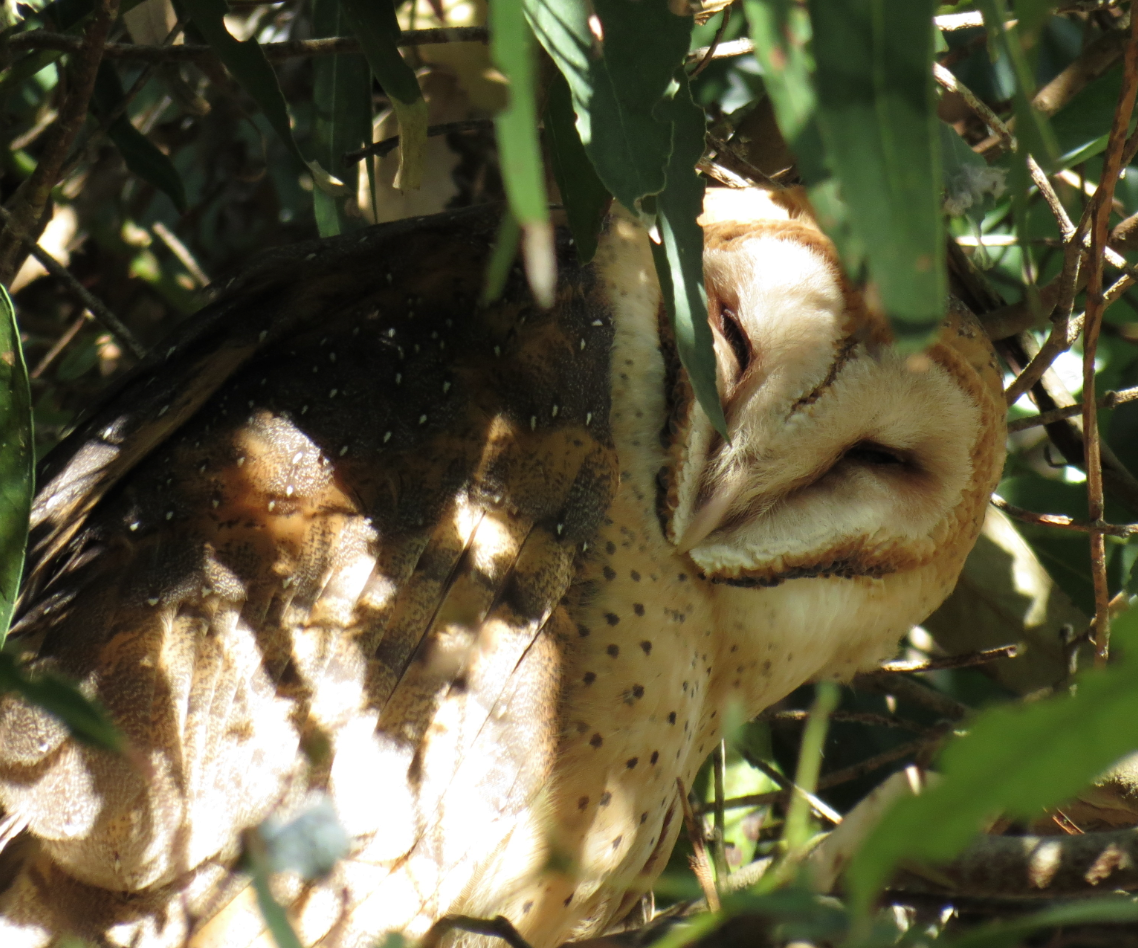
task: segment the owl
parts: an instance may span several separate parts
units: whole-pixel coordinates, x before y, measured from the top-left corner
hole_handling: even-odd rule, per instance
[[[280,874],[273,881],[304,946],[360,948],[392,929],[419,936],[443,913],[507,917],[535,948],[598,932],[630,910],[664,866],[682,823],[677,777],[688,785],[733,713],[756,714],[805,681],[846,677],[876,662],[948,595],[977,533],[1004,456],[1003,401],[994,354],[970,314],[952,303],[936,344],[916,358],[897,353],[885,322],[842,271],[833,247],[792,193],[710,191],[703,219],[709,316],[728,437],[719,435],[695,399],[669,329],[646,230],[626,214],[608,218],[593,262],[580,266],[568,235],[558,239],[559,277],[553,308],[538,308],[517,271],[496,303],[478,304],[499,211],[483,208],[400,222],[274,254],[229,285],[189,327],[161,347],[45,462],[16,632],[35,670],[69,676],[110,711],[132,748],[123,756],[78,743],[49,715],[9,694],[0,701],[0,796],[8,845],[0,863],[0,944],[37,948],[66,933],[110,946],[214,948],[270,944],[247,877],[236,869],[245,832],[270,817],[285,820],[324,793],[349,841],[347,855],[322,879]]]

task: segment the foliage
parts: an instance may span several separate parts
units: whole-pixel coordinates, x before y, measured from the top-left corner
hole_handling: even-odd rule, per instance
[[[916,353],[937,328],[948,289],[983,316],[1012,389],[1010,455],[1000,494],[1020,533],[994,515],[955,595],[906,645],[906,657],[924,665],[919,680],[895,671],[857,681],[834,710],[808,687],[732,735],[717,767],[707,766],[692,794],[717,831],[709,835],[722,908],[663,936],[670,946],[704,936],[725,920],[751,917],[765,943],[1017,945],[1034,931],[1137,919],[1134,899],[1055,891],[1053,904],[1013,912],[991,892],[992,920],[954,897],[960,860],[983,858],[984,830],[1096,829],[1103,799],[1124,812],[1138,791],[1125,766],[1091,787],[1096,774],[1138,746],[1136,702],[1138,548],[1126,524],[1138,519],[1138,316],[1131,265],[1138,243],[1138,176],[1120,174],[1134,158],[1130,109],[1138,68],[1127,3],[1100,0],[980,0],[941,7],[913,0],[744,0],[691,12],[662,0],[469,0],[285,0],[275,3],[172,0],[121,3],[111,41],[152,47],[145,56],[96,56],[79,46],[94,12],[115,9],[109,0],[58,0],[5,10],[3,201],[13,214],[25,205],[36,170],[61,162],[39,243],[65,265],[73,281],[3,262],[0,335],[0,629],[6,629],[23,557],[35,450],[42,455],[102,389],[129,368],[133,339],[148,347],[201,305],[204,285],[239,268],[255,250],[462,204],[502,199],[507,207],[485,287],[492,298],[520,252],[536,298],[549,299],[554,282],[550,201],[562,203],[581,258],[589,259],[612,196],[652,227],[656,263],[681,354],[705,411],[722,426],[705,312],[698,213],[705,183],[801,183],[852,275],[891,321],[899,344]],[[835,897],[809,890],[829,813],[853,828],[856,805],[888,771],[938,772],[933,788],[867,823]],[[74,686],[32,675],[8,652],[0,654],[0,686],[46,706],[84,738],[121,749],[121,739]],[[265,837],[251,836],[245,847],[259,896],[281,944],[296,942],[269,890]],[[1030,653],[969,668],[939,668],[943,649],[969,653],[1024,640]],[[681,845],[657,892],[661,900],[698,895]],[[126,328],[109,328],[86,315],[77,284],[95,293]],[[751,858],[767,872],[759,883],[733,893],[730,874]],[[1071,674],[1098,647],[1103,666],[1109,624],[1117,626],[1112,664]],[[420,28],[474,28],[462,41],[423,43]],[[59,118],[77,103],[89,117],[70,131]],[[1035,415],[1075,406],[1043,428]]]

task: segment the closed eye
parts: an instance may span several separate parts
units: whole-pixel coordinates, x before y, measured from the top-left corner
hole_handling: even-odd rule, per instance
[[[719,311],[719,328],[724,338],[730,346],[736,358],[739,369],[739,376],[743,375],[750,364],[752,356],[750,343],[733,310],[723,305]]]
[[[907,467],[913,467],[912,459],[901,451],[870,441],[862,441],[852,446],[843,453],[842,459],[874,467],[900,466]]]

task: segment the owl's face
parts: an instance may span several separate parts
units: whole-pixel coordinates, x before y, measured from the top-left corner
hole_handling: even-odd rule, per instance
[[[905,357],[892,346],[888,327],[843,276],[831,244],[806,217],[728,193],[711,193],[705,221],[705,269],[720,388],[730,439],[721,438],[692,399],[682,409],[680,436],[673,447],[668,527],[669,538],[712,581],[735,586],[774,586],[791,579],[831,577],[846,599],[851,627],[874,622],[886,643],[926,616],[947,595],[976,536],[1004,459],[1003,397],[993,352],[973,318],[959,307],[952,310],[935,345],[924,355]]]

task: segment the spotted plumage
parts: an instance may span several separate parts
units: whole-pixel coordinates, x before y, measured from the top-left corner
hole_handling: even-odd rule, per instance
[[[808,678],[847,675],[873,661],[948,593],[973,538],[1001,461],[1000,395],[990,349],[960,312],[922,363],[907,362],[889,347],[886,327],[842,276],[828,243],[794,204],[748,195],[715,195],[705,216],[709,304],[731,441],[720,439],[694,400],[665,326],[646,233],[620,214],[608,221],[595,262],[582,268],[563,238],[555,306],[539,310],[515,271],[497,304],[477,305],[497,217],[485,209],[390,225],[272,257],[228,288],[185,334],[162,347],[48,460],[35,510],[30,563],[16,635],[38,651],[36,666],[73,676],[109,707],[134,747],[125,759],[75,743],[52,719],[9,696],[0,705],[0,802],[20,838],[6,853],[9,882],[0,897],[0,942],[37,948],[61,933],[143,948],[268,944],[251,892],[232,868],[246,828],[298,810],[313,791],[329,792],[352,848],[326,880],[276,879],[304,944],[355,948],[394,928],[418,935],[444,912],[508,916],[537,948],[599,930],[632,907],[663,866],[679,828],[676,778],[690,782],[732,707],[756,713]]]

